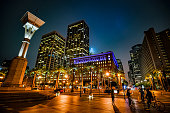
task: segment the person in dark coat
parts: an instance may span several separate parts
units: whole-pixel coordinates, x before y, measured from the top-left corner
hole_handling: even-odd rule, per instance
[[[84,87],[84,94],[86,90]]]
[[[150,89],[145,90],[147,91],[146,97],[147,99],[148,109],[150,109],[151,100],[153,99],[152,93],[148,90]]]
[[[127,94],[126,94],[128,98],[129,106],[131,105],[131,96],[130,89],[127,89]]]
[[[144,101],[144,92],[142,88],[138,91],[141,93],[141,99],[143,103]]]
[[[111,92],[112,104],[114,103],[114,89],[112,89]]]

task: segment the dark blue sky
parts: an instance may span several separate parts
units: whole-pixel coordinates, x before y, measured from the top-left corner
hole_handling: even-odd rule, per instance
[[[114,52],[116,57],[122,60],[126,74],[128,70],[128,65],[127,63],[130,58],[129,56],[129,52],[132,46],[139,43],[142,43],[144,35],[144,31],[149,29],[150,27],[154,27],[157,32],[161,31],[165,29],[170,28],[170,2],[167,0],[28,0],[0,0],[2,1],[0,5],[1,12],[1,16],[0,20],[1,24],[0,33],[0,61],[3,61],[5,59],[11,59],[16,56],[17,56],[21,45],[21,41],[23,40],[24,36],[24,29],[21,24],[20,19],[27,10],[35,14],[35,10],[38,9],[38,13],[36,14],[38,17],[46,22],[35,34],[32,38],[30,46],[27,53],[28,65],[32,68],[34,67],[35,63],[40,42],[42,35],[55,30],[65,37],[66,37],[67,29],[68,24],[84,19],[88,25],[90,29],[90,47],[94,48],[95,53],[110,51]]]

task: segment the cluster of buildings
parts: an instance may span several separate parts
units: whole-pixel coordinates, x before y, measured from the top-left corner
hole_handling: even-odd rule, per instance
[[[92,76],[93,81],[99,79],[97,75],[98,75],[100,70],[102,70],[103,74],[99,77],[102,78],[105,72],[110,73],[110,77],[110,79],[114,79],[112,74],[111,73],[116,73],[114,74],[120,73],[124,74],[123,67],[122,63],[120,59],[116,59],[114,53],[111,51],[105,52],[107,53],[103,53],[92,55],[90,55],[89,50],[89,28],[85,21],[83,20],[68,25],[67,32],[67,38],[65,38],[57,32],[55,31],[46,34],[42,36],[41,42],[40,45],[38,52],[35,68],[38,69],[51,70],[55,70],[59,67],[71,68],[75,67],[78,69],[85,70],[85,67],[92,65],[96,67],[98,71],[96,72],[93,71]],[[78,74],[77,72],[74,72],[75,76],[74,80],[81,82],[82,80],[87,82],[91,81],[90,75],[91,73],[90,72],[86,73],[82,73],[82,75]],[[56,77],[52,74],[48,76],[48,83],[53,83],[56,81]],[[45,73],[41,78],[42,81],[38,80],[37,79],[37,84],[41,84],[39,82],[43,83],[44,79],[45,81]],[[61,74],[59,81],[60,80],[68,80],[64,78],[64,74]]]
[[[159,77],[159,75],[158,73],[161,73],[161,77],[162,76],[160,80],[165,81],[161,84],[163,84],[163,86],[167,86],[170,81],[169,82],[170,70],[170,29],[167,29],[158,33],[155,32],[154,28],[150,28],[149,30],[144,32],[144,36],[143,43],[141,44],[134,45],[130,51],[130,54],[131,60],[128,61],[129,68],[129,72],[128,73],[129,79],[132,84],[139,83],[145,81],[147,77],[154,79],[154,77],[150,77],[157,73],[158,74],[157,77]]]

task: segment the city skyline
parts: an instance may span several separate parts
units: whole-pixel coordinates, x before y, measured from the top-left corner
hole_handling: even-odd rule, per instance
[[[102,2],[100,1],[96,2],[95,0],[91,2],[87,0],[82,6],[78,6],[83,2],[78,3],[75,1],[57,1],[45,2],[39,3],[39,1],[31,1],[27,4],[23,4],[26,2],[21,1],[17,1],[14,3],[7,1],[3,1],[1,9],[3,17],[1,17],[2,26],[0,34],[1,40],[0,50],[1,62],[6,59],[10,60],[18,54],[22,39],[24,38],[23,33],[24,31],[21,26],[20,19],[25,12],[25,11],[30,10],[34,14],[45,20],[46,24],[41,28],[41,31],[37,31],[34,38],[31,40],[31,44],[28,53],[28,65],[32,69],[35,65],[36,60],[39,46],[42,35],[55,30],[60,33],[66,38],[67,33],[66,31],[69,24],[73,23],[82,19],[86,21],[89,27],[90,31],[89,35],[90,43],[90,48],[94,48],[95,54],[103,52],[112,51],[115,53],[116,58],[121,59],[123,63],[124,69],[127,77],[128,65],[128,61],[130,58],[129,52],[132,46],[139,43],[142,43],[144,36],[144,31],[148,30],[150,27],[154,27],[157,32],[161,31],[170,27],[170,15],[169,17],[170,9],[168,1],[160,1],[158,0],[153,3],[150,1],[145,1],[141,2],[137,1],[133,1],[132,3],[113,1]],[[53,4],[58,4],[59,8],[52,8]],[[34,10],[38,9],[37,14]],[[44,8],[47,5],[49,9]],[[73,7],[75,3],[77,7]],[[137,8],[134,12],[133,8]],[[5,29],[7,26],[8,30]],[[145,4],[145,7],[142,6]]]

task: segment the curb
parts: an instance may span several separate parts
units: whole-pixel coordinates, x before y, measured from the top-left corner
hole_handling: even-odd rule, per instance
[[[115,104],[113,102],[113,108],[115,112],[116,113],[121,113]]]

